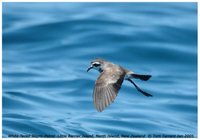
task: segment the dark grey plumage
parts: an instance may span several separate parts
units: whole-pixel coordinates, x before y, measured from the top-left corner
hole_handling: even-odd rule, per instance
[[[97,58],[91,62],[91,66],[89,67],[87,71],[88,71],[91,69],[95,69],[99,71],[100,72],[100,76],[97,79],[95,83],[94,91],[93,92],[93,96],[94,104],[97,110],[100,112],[102,111],[114,101],[119,91],[124,80],[127,80],[133,84],[139,92],[146,96],[152,96],[152,95],[141,90],[131,79],[132,78],[134,78],[146,81],[152,76],[150,75],[146,75],[136,74],[133,72],[123,68],[120,66],[107,61],[99,58]]]

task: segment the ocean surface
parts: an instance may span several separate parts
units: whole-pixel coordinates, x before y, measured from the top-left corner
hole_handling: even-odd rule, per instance
[[[3,89],[2,98],[3,102],[2,117],[2,129],[3,137],[71,137],[116,137],[137,137],[141,136],[146,137],[197,137],[197,3],[7,3],[3,2],[3,41],[2,52],[3,60],[2,77]],[[140,88],[153,95],[153,97],[147,97],[138,92],[132,84],[125,80],[118,95],[114,102],[102,112],[97,112],[94,106],[92,97],[94,84],[99,74],[97,71],[93,70],[87,73],[86,70],[90,65],[90,61],[97,57],[100,57],[141,74],[151,74],[152,78],[148,81],[134,80]]]

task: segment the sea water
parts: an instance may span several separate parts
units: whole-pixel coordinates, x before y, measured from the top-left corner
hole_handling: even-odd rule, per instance
[[[3,64],[2,70],[3,82],[3,91],[2,95],[3,103],[2,117],[3,123],[3,137],[122,137],[197,137],[197,3],[77,3],[7,3],[3,2],[3,44],[2,48]],[[149,74],[153,77],[148,81],[142,81],[135,79],[136,84],[145,91],[153,95],[153,97],[146,97],[139,93],[131,83],[124,81],[121,89],[115,101],[101,113],[95,109],[92,96],[94,84],[99,74],[97,71],[91,70],[88,74],[86,71],[90,64],[90,61],[97,57],[103,58],[140,74]]]

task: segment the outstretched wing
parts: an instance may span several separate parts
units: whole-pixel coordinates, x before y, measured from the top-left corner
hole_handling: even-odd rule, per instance
[[[93,95],[94,104],[97,110],[100,112],[102,111],[113,102],[117,95],[119,90],[120,90],[122,83],[124,79],[125,74],[121,72],[122,73],[118,73],[112,74],[114,73],[110,72],[103,71],[99,77],[98,78],[95,84]]]

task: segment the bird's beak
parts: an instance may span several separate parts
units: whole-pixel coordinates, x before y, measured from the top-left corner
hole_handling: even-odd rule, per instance
[[[87,70],[87,72],[94,67],[90,66]]]

